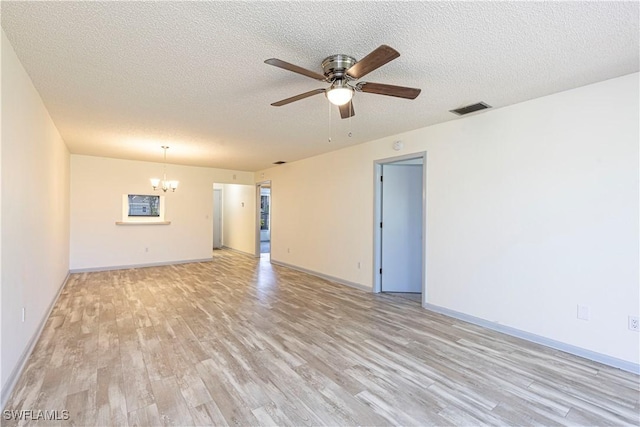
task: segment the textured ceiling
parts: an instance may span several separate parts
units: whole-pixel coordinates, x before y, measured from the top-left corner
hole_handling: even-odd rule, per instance
[[[484,100],[495,108],[639,71],[639,7],[637,2],[401,2],[394,1],[298,2],[1,2],[2,26],[72,153],[161,162],[163,144],[171,145],[168,162],[252,171],[264,168],[279,160],[292,161],[351,145],[458,118],[447,110]],[[423,93],[414,101],[357,92],[354,98],[356,115],[350,120],[340,120],[336,106],[332,110],[322,94],[277,108],[268,104],[312,89],[325,87],[324,83],[262,63],[265,59],[275,57],[321,73],[321,61],[330,54],[343,53],[360,59],[382,43],[398,49],[402,56],[366,76],[363,80],[421,88]]]

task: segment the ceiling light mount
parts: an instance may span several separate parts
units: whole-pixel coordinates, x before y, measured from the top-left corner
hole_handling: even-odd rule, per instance
[[[348,77],[347,70],[353,66],[357,62],[356,59],[350,56],[342,54],[338,54],[327,57],[323,60],[322,65],[323,71],[328,81],[332,81],[336,79],[345,79]]]
[[[152,178],[150,179],[153,190],[155,191],[159,189],[166,193],[170,188],[173,193],[177,189],[179,182],[174,180],[167,180],[166,167],[167,166],[166,159],[166,155],[167,151],[170,147],[164,145],[160,147],[164,150],[163,160],[164,158],[163,175],[162,180],[157,178]]]

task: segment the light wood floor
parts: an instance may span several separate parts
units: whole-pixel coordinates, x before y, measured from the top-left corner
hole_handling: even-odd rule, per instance
[[[59,300],[5,410],[69,410],[70,418],[64,425],[448,425],[639,425],[639,395],[638,376],[426,311],[415,302],[388,295],[374,295],[224,250],[215,252],[214,262],[72,275]],[[32,425],[56,425],[48,420]]]

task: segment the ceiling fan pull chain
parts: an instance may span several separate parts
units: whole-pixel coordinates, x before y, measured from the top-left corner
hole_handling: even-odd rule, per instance
[[[328,142],[331,143],[332,141],[331,135],[332,131],[332,126],[331,115],[332,105],[334,104],[328,103],[328,111],[329,115],[328,126],[328,135],[329,133]]]

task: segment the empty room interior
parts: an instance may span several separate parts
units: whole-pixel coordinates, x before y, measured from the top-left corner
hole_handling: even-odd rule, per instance
[[[215,1],[187,2],[1,1],[0,262],[2,425],[156,426],[161,425],[640,425],[640,153],[639,2]]]

